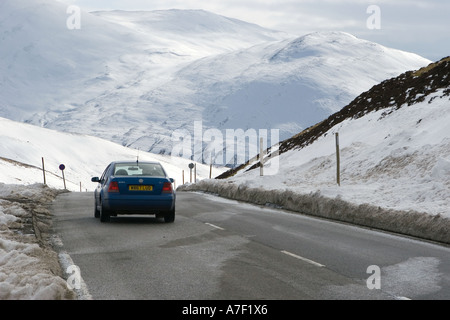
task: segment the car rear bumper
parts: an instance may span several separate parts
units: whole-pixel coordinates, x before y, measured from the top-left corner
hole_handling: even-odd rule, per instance
[[[168,195],[154,196],[142,199],[142,197],[130,196],[125,196],[121,195],[123,196],[117,197],[111,196],[104,200],[104,204],[105,208],[113,214],[155,214],[159,213],[168,212],[175,208],[175,195]]]

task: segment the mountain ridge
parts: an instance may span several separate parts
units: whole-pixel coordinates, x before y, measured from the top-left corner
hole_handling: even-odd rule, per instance
[[[9,35],[0,39],[8,50],[1,54],[0,69],[5,76],[0,79],[0,94],[3,98],[0,108],[0,116],[61,131],[94,135],[132,148],[158,153],[170,154],[173,146],[172,135],[177,130],[187,130],[191,132],[194,121],[202,121],[206,129],[279,129],[283,140],[326,117],[349,102],[361,92],[382,80],[410,69],[428,64],[428,60],[413,54],[383,47],[344,33],[317,33],[301,36],[294,36],[202,11],[112,12],[82,13],[80,30],[68,30],[65,25],[66,13],[62,4],[55,8],[49,0],[38,0],[37,4],[46,4],[33,13],[33,25],[27,24],[27,16],[13,6],[37,6],[32,0],[4,1],[0,15],[0,21]],[[175,22],[181,25],[200,25],[204,32],[200,35],[193,30],[184,30],[191,35],[163,30],[177,27]],[[322,50],[319,55],[303,57],[312,50]],[[17,26],[33,31],[30,35],[16,30]],[[56,40],[43,39],[50,29]],[[13,22],[8,16],[8,12],[16,14]],[[56,15],[46,21],[49,13]],[[301,43],[310,47],[301,49]]]

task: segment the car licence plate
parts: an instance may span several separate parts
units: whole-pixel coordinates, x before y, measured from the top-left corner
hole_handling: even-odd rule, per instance
[[[149,185],[130,185],[129,187],[129,191],[153,191],[153,186]]]

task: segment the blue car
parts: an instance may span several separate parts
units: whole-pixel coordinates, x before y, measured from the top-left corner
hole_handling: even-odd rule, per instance
[[[117,161],[109,164],[103,173],[101,177],[94,177],[90,180],[99,184],[94,192],[95,202],[94,216],[102,222],[109,222],[111,216],[141,214],[149,215],[154,215],[158,218],[164,218],[164,222],[174,222],[175,218],[175,206],[176,194],[172,185],[174,180],[168,177],[166,172],[163,167],[159,162],[121,161]]]

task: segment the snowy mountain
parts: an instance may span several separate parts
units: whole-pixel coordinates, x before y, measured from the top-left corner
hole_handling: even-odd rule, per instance
[[[124,12],[89,13],[82,11],[80,17],[80,29],[71,30],[67,26],[67,20],[71,17],[67,12],[67,6],[55,0],[9,0],[0,2],[0,25],[2,32],[0,39],[0,69],[2,76],[0,84],[0,93],[2,97],[1,115],[16,120],[23,120],[36,112],[52,110],[57,113],[86,104],[92,99],[112,93],[122,97],[121,90],[132,89],[119,103],[123,105],[129,97],[158,85],[172,76],[173,68],[188,62],[210,55],[243,48],[258,43],[278,39],[281,33],[264,29],[257,26],[200,11]],[[208,24],[203,28],[194,29],[196,25],[200,25],[204,22]],[[241,38],[235,30],[242,30]]]
[[[0,2],[0,26],[3,32],[0,38],[0,97],[0,116],[57,130],[97,136],[123,145],[155,153],[171,153],[173,145],[172,135],[177,129],[193,133],[194,121],[201,121],[205,129],[280,129],[280,139],[285,139],[339,110],[359,94],[379,82],[425,65],[431,62],[414,54],[388,48],[339,32],[310,34],[300,37],[265,29],[256,25],[198,10],[176,10],[145,12],[81,12],[80,30],[71,30],[66,27],[67,14],[65,5],[51,0],[19,0]]]
[[[229,170],[216,180],[204,180],[193,186],[186,186],[190,190],[204,190],[220,194],[227,197],[264,204],[270,204],[301,212],[387,230],[409,234],[450,243],[450,131],[447,126],[450,121],[450,57],[415,71],[410,71],[376,85],[356,98],[343,109],[293,137],[282,142],[265,157],[264,169],[271,171],[260,177],[259,160],[252,161],[235,170]],[[340,187],[337,182],[336,132],[339,134],[340,166]]]
[[[246,49],[206,58],[191,64],[177,74],[177,80],[180,84],[185,83],[193,92],[186,101],[192,101],[192,105],[203,106],[203,120],[212,126],[221,129],[232,128],[279,129],[282,140],[290,137],[305,128],[320,121],[349,103],[352,99],[378,82],[397,75],[402,72],[428,64],[428,61],[413,54],[386,48],[377,44],[359,39],[349,34],[341,32],[320,32],[276,42],[262,44]]]

